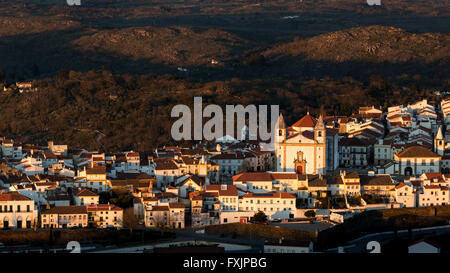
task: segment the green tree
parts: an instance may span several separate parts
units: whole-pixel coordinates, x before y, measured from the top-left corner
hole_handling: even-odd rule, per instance
[[[252,221],[259,223],[262,223],[267,222],[267,217],[264,212],[260,211],[259,211],[253,216]]]
[[[308,218],[315,218],[316,214],[314,210],[309,210],[305,212],[305,216]]]

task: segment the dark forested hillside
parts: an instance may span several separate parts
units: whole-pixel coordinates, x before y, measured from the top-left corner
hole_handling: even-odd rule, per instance
[[[321,107],[329,114],[351,114],[360,105],[379,105],[385,107],[391,104],[412,101],[422,97],[427,97],[433,99],[432,90],[419,89],[412,79],[409,84],[411,88],[400,88],[398,84],[386,82],[381,76],[373,75],[367,83],[348,78],[338,81],[332,79],[279,81],[264,79],[247,81],[237,79],[204,83],[196,83],[170,76],[144,75],[115,75],[106,71],[93,71],[85,72],[61,71],[56,77],[33,82],[39,90],[33,92],[25,93],[10,91],[0,93],[0,135],[12,136],[25,142],[43,142],[51,139],[69,144],[73,147],[83,147],[108,151],[114,150],[131,149],[142,151],[148,151],[157,146],[171,144],[170,129],[173,121],[170,117],[170,112],[173,106],[180,103],[192,105],[194,96],[203,96],[203,104],[214,103],[223,106],[227,104],[266,104],[270,105],[278,104],[288,123],[294,122],[307,111],[317,114]],[[408,85],[407,81],[402,85]]]

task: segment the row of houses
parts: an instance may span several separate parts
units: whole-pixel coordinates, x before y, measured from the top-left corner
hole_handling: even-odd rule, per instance
[[[0,228],[4,229],[13,228],[25,228],[29,229],[34,228],[53,228],[96,227],[102,228],[109,227],[114,227],[118,228],[123,226],[123,209],[111,204],[100,204],[80,205],[47,207],[47,209],[41,212],[35,202],[31,199],[17,192],[0,193]]]

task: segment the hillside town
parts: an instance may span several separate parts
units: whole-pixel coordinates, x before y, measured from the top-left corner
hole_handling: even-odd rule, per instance
[[[359,112],[351,116],[313,116],[308,113],[290,126],[286,124],[281,113],[276,126],[274,151],[263,151],[259,142],[247,140],[239,141],[229,136],[191,147],[160,147],[149,153],[130,151],[114,153],[106,153],[73,148],[50,141],[45,145],[22,143],[6,137],[1,137],[0,186],[0,229],[95,228],[112,228],[133,227],[181,229],[233,223],[251,223],[256,213],[263,213],[269,222],[284,222],[311,217],[312,212],[315,217],[336,225],[365,210],[389,208],[440,206],[450,205],[450,131],[446,130],[450,121],[450,99],[444,99],[435,105],[423,100],[407,105],[393,106],[384,111],[374,106],[359,108]],[[128,197],[130,202],[117,202]]]

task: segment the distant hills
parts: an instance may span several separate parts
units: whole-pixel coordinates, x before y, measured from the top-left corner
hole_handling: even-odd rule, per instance
[[[81,7],[70,7],[62,1],[50,0],[11,1],[0,1],[0,69],[7,78],[7,83],[52,77],[62,70],[86,71],[100,69],[118,73],[142,74],[153,73],[160,75],[170,74],[200,82],[239,79],[247,80],[270,79],[292,80],[331,77],[335,79],[351,77],[365,82],[373,74],[395,78],[399,76],[412,77],[419,73],[420,84],[432,85],[448,81],[449,67],[449,36],[448,17],[450,13],[450,0],[429,1],[411,0],[384,1],[381,6],[369,7],[365,0],[341,0],[337,1],[319,0],[286,1],[196,0],[189,1],[115,0],[86,1]],[[177,71],[179,66],[188,68],[188,73]],[[218,60],[221,65],[211,65],[212,58]]]
[[[237,53],[236,48],[239,48],[244,41],[235,35],[227,32],[215,29],[209,29],[195,32],[192,28],[175,26],[177,27],[148,27],[128,28],[116,30],[100,30],[91,35],[85,35],[71,43],[76,46],[82,51],[87,51],[93,53],[97,52],[129,57],[136,60],[143,59],[147,60],[152,63],[185,66],[205,65],[211,62],[211,59],[225,60],[230,59],[233,55]]]
[[[336,62],[352,61],[381,63],[382,62],[396,63],[409,62],[418,62],[427,63],[448,61],[450,56],[450,34],[433,33],[413,34],[399,28],[374,25],[375,26],[361,27],[324,34],[304,39],[296,38],[293,42],[281,43],[261,53],[268,59],[275,60],[283,56],[299,57],[303,60],[312,60]]]
[[[29,16],[27,15],[23,17],[18,17],[0,16],[0,37],[20,35],[41,33],[48,31],[57,31],[70,29],[82,27],[79,21],[72,20],[59,16],[51,16],[47,17],[35,16]]]

